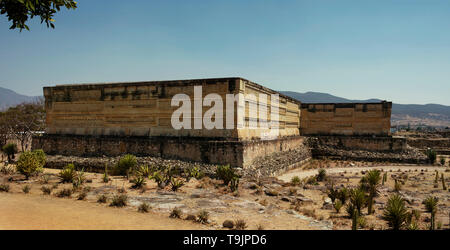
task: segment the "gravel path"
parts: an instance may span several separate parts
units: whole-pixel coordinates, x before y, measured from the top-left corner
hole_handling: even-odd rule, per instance
[[[385,172],[390,170],[397,171],[399,168],[403,171],[413,170],[413,171],[417,169],[419,171],[423,170],[428,169],[428,171],[433,171],[437,170],[439,171],[443,171],[450,168],[446,167],[442,167],[419,165],[396,165],[394,166],[384,166],[362,167],[347,167],[331,168],[327,168],[326,171],[329,174],[336,174],[344,172],[350,173],[354,173],[374,169],[383,169]],[[300,178],[304,178],[312,176],[317,174],[318,170],[316,169],[302,170],[304,169],[294,169],[283,174],[277,177],[277,178],[286,182],[290,181],[292,177],[297,176]]]

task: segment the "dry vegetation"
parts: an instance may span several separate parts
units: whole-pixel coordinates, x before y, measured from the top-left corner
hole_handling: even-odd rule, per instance
[[[328,160],[313,160],[302,168],[286,174],[293,177],[285,181],[272,177],[253,179],[242,178],[229,166],[218,166],[214,176],[206,176],[197,168],[182,170],[174,166],[137,166],[135,157],[131,155],[124,156],[118,164],[102,173],[88,173],[70,164],[61,170],[51,169],[42,169],[39,154],[35,154],[32,163],[26,175],[17,171],[21,166],[0,164],[0,195],[4,193],[44,199],[59,198],[83,204],[95,203],[108,209],[124,209],[150,216],[156,214],[168,218],[174,224],[189,221],[206,228],[221,229],[347,229],[387,229],[391,228],[406,229],[442,229],[449,228],[450,193],[447,188],[450,177],[450,167],[418,166],[405,166],[389,164],[358,163]],[[291,176],[294,173],[305,174],[301,177]],[[330,170],[346,168],[336,173]]]

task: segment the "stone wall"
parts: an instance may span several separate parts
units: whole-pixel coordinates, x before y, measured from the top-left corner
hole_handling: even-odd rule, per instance
[[[279,125],[279,136],[290,136],[299,135],[300,102],[257,84],[242,78],[218,78],[214,79],[202,79],[167,81],[90,84],[59,85],[52,87],[44,87],[46,115],[46,134],[109,136],[176,136],[199,137],[248,140],[261,138],[269,130],[262,128],[249,128],[250,121],[258,120],[277,121]],[[185,94],[182,100],[190,103],[191,119],[190,118],[191,129],[173,129],[171,121],[172,115],[184,102],[172,105],[172,98],[178,94]],[[217,115],[223,118],[220,124],[222,128],[207,129],[202,126],[202,118],[211,107],[203,102],[212,99],[211,94],[222,98],[222,108],[218,107]],[[251,114],[248,107],[256,101],[250,98],[253,94],[258,100],[264,95],[270,96],[272,94],[279,94],[279,103],[272,102],[269,98],[261,101],[269,107]],[[238,101],[234,99],[228,103],[227,94],[242,95],[242,99]],[[278,121],[270,116],[270,112],[276,108],[280,111]],[[231,128],[226,127],[227,118],[235,125]],[[232,113],[224,111],[230,103]],[[202,86],[200,95],[196,95],[195,90]],[[197,114],[195,107],[197,102],[200,106]],[[197,121],[201,124],[200,128],[194,126]],[[237,127],[238,121],[244,127]],[[213,101],[213,106],[218,105]]]
[[[301,118],[300,129],[302,135],[332,135],[363,136],[386,136],[390,135],[390,124],[392,102],[381,102],[379,103],[331,103],[301,104]]]
[[[290,137],[273,140],[243,141],[234,141],[216,140],[212,138],[196,137],[134,137],[100,136],[60,135],[45,135],[33,137],[33,149],[43,149],[48,155],[58,155],[88,157],[117,156],[127,154],[131,154],[139,156],[149,156],[160,157],[168,159],[175,159],[221,165],[229,164],[236,167],[241,167],[245,168],[250,165],[253,160],[259,157],[273,154],[273,153],[286,151],[298,147],[303,144],[303,139],[299,137]]]
[[[385,137],[357,137],[335,136],[319,136],[317,137],[309,137],[306,143],[311,149],[312,156],[316,158],[322,158],[324,157],[333,159],[378,162],[387,162],[410,163],[414,164],[427,162],[427,157],[419,150],[408,145],[405,138]]]

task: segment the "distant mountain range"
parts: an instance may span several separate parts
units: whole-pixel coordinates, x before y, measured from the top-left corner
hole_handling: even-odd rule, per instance
[[[409,124],[413,126],[420,125],[444,127],[450,126],[450,106],[435,104],[417,105],[419,104],[399,104],[393,103],[392,112],[392,125],[405,125]],[[380,102],[380,99],[356,100],[352,100],[331,95],[331,94],[315,92],[309,92],[303,93],[287,91],[279,91],[283,94],[298,100],[304,103],[343,103],[366,102]]]
[[[7,108],[15,106],[22,103],[35,101],[40,96],[28,96],[19,94],[9,89],[4,88],[0,87],[0,111],[7,109]]]
[[[394,103],[392,110],[392,125],[405,125],[409,124],[413,126],[417,125],[421,125],[445,127],[450,127],[450,106],[435,104],[417,105],[419,104],[398,104]],[[356,100],[352,100],[325,93],[315,92],[309,92],[303,93],[288,91],[281,91],[279,92],[305,103],[342,103],[365,102],[380,102],[380,99]],[[25,102],[33,102],[40,96],[28,96],[19,94],[9,89],[0,87],[0,111]]]

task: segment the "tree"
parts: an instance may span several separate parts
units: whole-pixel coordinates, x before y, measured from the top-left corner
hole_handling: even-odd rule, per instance
[[[43,103],[42,99],[32,103],[24,103],[8,109],[5,113],[5,118],[7,122],[8,130],[12,137],[20,142],[22,151],[25,151],[27,143],[30,139],[33,132],[38,131],[43,131],[45,124],[45,112]]]
[[[17,154],[17,145],[13,143],[9,143],[2,147],[2,150],[7,156],[9,164],[15,157],[16,152]]]
[[[389,226],[394,230],[399,230],[403,228],[406,224],[408,216],[408,213],[406,208],[404,199],[399,195],[397,194],[393,194],[395,195],[390,196],[388,200],[387,204],[384,210],[383,216],[382,218],[387,221]]]
[[[369,216],[371,214],[373,210],[373,206],[374,198],[378,193],[378,188],[381,178],[380,171],[378,170],[370,170],[361,180],[361,184],[363,188],[363,189],[367,191],[369,195],[368,198],[368,212]]]
[[[423,203],[425,206],[426,212],[430,213],[431,215],[431,221],[430,230],[435,230],[435,217],[437,210],[438,197],[430,197],[432,196],[428,197],[423,201]]]
[[[36,16],[39,16],[41,20],[41,23],[45,22],[47,26],[53,28],[55,27],[53,23],[54,21],[53,17],[56,12],[60,11],[61,7],[65,7],[68,9],[77,9],[77,3],[73,0],[0,0],[0,14],[7,14],[8,20],[12,22],[10,29],[25,29],[30,30],[26,23],[30,17],[30,20]]]

